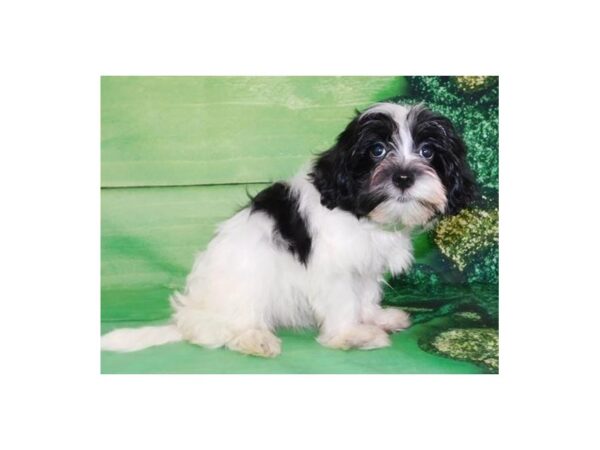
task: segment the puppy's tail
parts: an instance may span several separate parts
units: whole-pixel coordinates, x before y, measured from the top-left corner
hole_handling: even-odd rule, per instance
[[[106,334],[101,337],[101,350],[120,352],[131,352],[141,350],[149,347],[162,345],[183,340],[183,337],[175,325],[170,324],[162,326],[151,326],[136,328],[123,328],[112,331]]]

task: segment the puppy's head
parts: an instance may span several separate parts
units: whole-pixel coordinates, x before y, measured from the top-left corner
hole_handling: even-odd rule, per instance
[[[316,161],[310,176],[321,195],[321,204],[331,209],[338,207],[354,214],[358,217],[365,217],[382,224],[399,223],[410,226],[425,224],[437,214],[455,214],[473,199],[475,187],[473,175],[467,163],[465,146],[448,119],[427,109],[421,105],[410,107],[382,102],[357,115],[339,136],[335,146],[322,154]]]

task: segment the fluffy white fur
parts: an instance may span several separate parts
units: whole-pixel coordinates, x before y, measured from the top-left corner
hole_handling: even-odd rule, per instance
[[[408,314],[398,309],[381,307],[381,284],[385,271],[397,274],[407,269],[413,260],[411,240],[405,231],[386,231],[378,223],[399,222],[409,226],[427,221],[433,213],[409,200],[404,202],[386,201],[374,210],[371,216],[359,219],[344,210],[322,207],[319,193],[303,172],[290,181],[291,188],[299,197],[299,209],[306,220],[312,239],[312,249],[309,263],[305,266],[277,242],[272,219],[263,213],[244,209],[222,224],[206,250],[198,255],[183,292],[174,294],[171,299],[174,312],[171,325],[161,327],[117,330],[102,337],[103,350],[130,351],[180,340],[184,340],[209,348],[225,347],[247,354],[270,357],[281,353],[281,342],[274,333],[278,327],[319,327],[318,341],[325,346],[342,349],[354,348],[371,349],[390,345],[388,333],[406,328],[410,323]],[[443,209],[445,199],[444,188],[433,174],[410,192],[413,197],[423,196]],[[397,116],[398,123],[405,127],[406,108],[386,106],[381,107]]]
[[[260,212],[251,214],[247,207],[221,225],[205,252],[198,255],[183,293],[175,293],[171,300],[174,311],[172,326],[116,330],[102,337],[102,349],[116,351],[133,351],[182,339],[210,348],[225,346],[233,350],[260,356],[275,356],[281,352],[280,340],[272,333],[279,327],[320,327],[319,342],[326,346],[345,349],[354,347],[367,349],[387,346],[390,342],[386,331],[397,331],[409,326],[409,315],[398,309],[382,309],[380,305],[381,292],[380,285],[384,272],[400,273],[412,263],[412,246],[409,237],[402,233],[382,230],[368,218],[359,220],[342,210],[330,210],[321,205],[319,193],[303,174],[291,181],[292,188],[299,194],[301,210],[307,219],[313,241],[313,250],[308,267],[301,265],[291,253],[274,243],[272,219]]]

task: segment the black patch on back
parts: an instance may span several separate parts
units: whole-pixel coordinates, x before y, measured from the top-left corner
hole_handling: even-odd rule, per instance
[[[275,224],[274,231],[278,233],[287,245],[289,251],[297,257],[302,264],[306,265],[311,251],[312,240],[307,228],[306,222],[298,210],[298,199],[287,184],[278,182],[265,189],[255,196],[251,201],[251,212],[259,211],[268,215],[274,220]]]

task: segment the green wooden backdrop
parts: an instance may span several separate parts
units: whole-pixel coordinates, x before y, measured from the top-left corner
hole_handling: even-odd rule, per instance
[[[168,296],[175,289],[181,288],[195,256],[208,242],[216,226],[247,202],[247,192],[254,193],[270,182],[290,176],[315,153],[328,148],[358,108],[404,94],[408,85],[403,77],[103,77],[101,81],[101,201],[102,231],[101,248],[102,332],[118,327],[144,325],[149,321],[164,321],[169,317]],[[337,372],[480,372],[479,368],[469,363],[454,361],[423,352],[414,344],[420,332],[416,326],[413,331],[394,337],[394,348],[370,352],[340,352],[320,348],[311,333],[284,333],[284,356],[269,361],[219,350],[207,350],[181,343],[124,355],[102,352],[103,373],[170,372],[226,373],[255,372]]]
[[[405,90],[403,78],[324,77],[106,77],[102,79],[102,186],[166,186],[228,184],[267,182],[288,177],[314,152],[327,148],[352,115],[354,109],[364,107],[375,101],[388,98]]]

